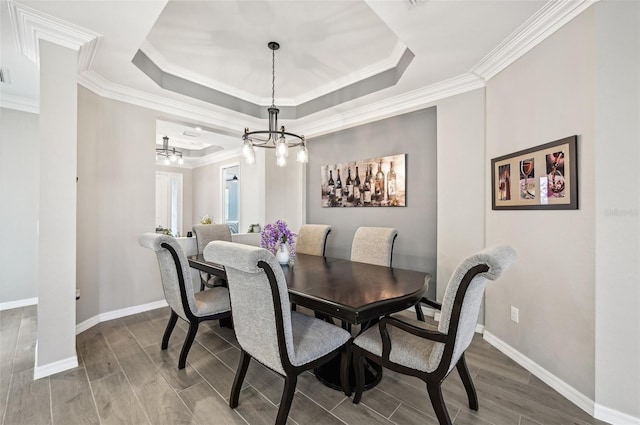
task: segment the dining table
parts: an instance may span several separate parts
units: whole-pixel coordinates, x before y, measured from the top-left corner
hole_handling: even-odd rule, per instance
[[[333,318],[352,325],[360,325],[360,333],[376,323],[380,317],[401,311],[416,305],[424,297],[431,275],[425,272],[362,263],[336,258],[318,256],[298,253],[288,264],[281,266],[287,283],[290,302],[294,304],[314,311],[317,317]],[[316,376],[327,386],[340,390],[339,369],[339,357],[335,363],[331,362],[324,366],[315,370]],[[226,276],[223,265],[206,261],[202,254],[188,256],[189,265],[193,268],[222,277]],[[382,378],[382,369],[372,363],[365,366],[365,390],[374,387]],[[353,385],[353,373],[351,379]]]

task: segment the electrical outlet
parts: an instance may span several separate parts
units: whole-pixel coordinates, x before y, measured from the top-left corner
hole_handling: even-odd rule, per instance
[[[515,322],[515,323],[519,323],[519,309],[513,306],[511,306],[511,320]]]

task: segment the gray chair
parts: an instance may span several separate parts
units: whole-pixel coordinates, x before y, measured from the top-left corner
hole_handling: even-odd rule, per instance
[[[390,267],[392,263],[393,246],[398,233],[395,228],[377,227],[359,227],[355,233],[352,244],[351,257],[351,261],[359,262]]]
[[[198,224],[193,226],[193,232],[196,237],[197,249],[198,254],[202,254],[207,244],[214,240],[232,241],[230,226],[226,224]],[[216,286],[226,286],[226,281],[222,278],[208,274],[208,273],[202,271],[200,272],[201,284],[201,291],[207,287],[212,288]]]
[[[304,224],[300,229],[296,238],[296,252],[299,253],[320,256],[325,256],[325,251],[327,238],[332,228],[330,225],[313,224]]]
[[[458,370],[467,393],[470,409],[478,410],[477,395],[464,358],[464,352],[472,341],[487,280],[496,280],[516,260],[516,252],[509,246],[504,245],[484,250],[464,260],[457,268],[452,276],[446,289],[442,305],[437,304],[441,309],[441,318],[437,331],[427,329],[424,323],[390,316],[382,318],[377,326],[371,327],[354,340],[354,364],[356,371],[356,388],[353,401],[356,405],[361,401],[363,386],[363,362],[365,357],[372,361],[397,372],[418,377],[426,383],[429,396],[440,425],[450,425],[451,421],[442,396],[441,384],[455,366]]]
[[[205,260],[223,265],[227,273],[235,333],[241,349],[241,356],[228,404],[233,408],[237,407],[240,391],[251,357],[285,378],[285,385],[277,415],[276,424],[285,424],[291,405],[296,386],[298,375],[304,371],[320,366],[342,353],[341,381],[346,394],[350,394],[347,375],[348,359],[345,345],[350,341],[351,335],[339,327],[300,313],[290,311],[288,290],[282,268],[273,255],[265,249],[234,243],[215,241],[208,244],[204,251]]]
[[[171,309],[171,315],[162,339],[161,350],[167,349],[169,339],[179,317],[189,323],[189,330],[180,354],[178,368],[182,370],[185,366],[188,353],[195,338],[200,322],[206,320],[216,320],[231,317],[228,288],[222,287],[217,287],[210,290],[194,293],[191,277],[190,267],[186,256],[179,245],[173,237],[154,233],[144,233],[139,238],[139,245],[154,250],[158,260],[165,298]]]

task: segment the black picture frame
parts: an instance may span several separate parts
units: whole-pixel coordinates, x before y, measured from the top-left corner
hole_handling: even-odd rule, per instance
[[[573,210],[578,209],[578,174],[577,151],[577,134],[548,143],[491,159],[491,176],[492,210]]]

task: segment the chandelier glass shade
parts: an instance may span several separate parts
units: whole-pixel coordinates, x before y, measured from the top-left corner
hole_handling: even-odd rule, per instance
[[[308,153],[304,136],[291,133],[286,131],[284,126],[278,127],[278,116],[279,110],[275,105],[275,51],[279,49],[280,45],[276,42],[268,42],[268,46],[272,51],[272,101],[271,105],[268,109],[268,130],[249,131],[249,128],[245,128],[242,138],[243,142],[243,155],[247,163],[251,164],[255,163],[255,147],[264,148],[275,149],[276,160],[276,164],[281,167],[286,166],[286,162],[289,152],[289,148],[299,147],[296,159],[299,163],[308,163]]]
[[[178,151],[174,148],[170,148],[168,144],[169,140],[168,136],[163,136],[163,148],[156,148],[156,160],[163,159],[164,165],[171,165],[172,163],[176,163],[180,165],[184,165],[183,155],[181,151]]]

